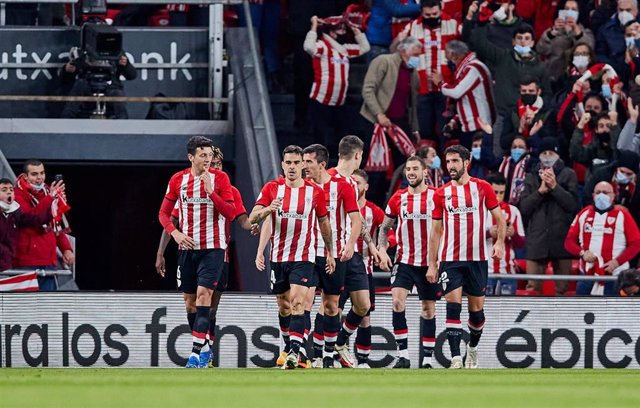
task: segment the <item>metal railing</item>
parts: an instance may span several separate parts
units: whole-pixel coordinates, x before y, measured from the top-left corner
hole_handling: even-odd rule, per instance
[[[532,274],[490,274],[489,278],[512,280],[521,280],[544,281],[616,281],[618,276],[605,275],[607,276],[583,275],[554,275]],[[377,271],[373,271],[373,278],[391,278],[391,272]]]

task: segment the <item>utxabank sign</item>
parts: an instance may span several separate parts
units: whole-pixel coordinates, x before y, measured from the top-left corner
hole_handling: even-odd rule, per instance
[[[123,81],[127,96],[153,96],[159,92],[169,96],[207,96],[208,71],[206,67],[208,60],[208,35],[206,29],[160,29],[146,28],[142,29],[118,28],[123,34],[123,47],[132,64],[158,64],[160,69],[150,68],[138,69],[138,77],[131,81]],[[70,28],[1,28],[0,33],[0,62],[11,67],[0,68],[1,95],[60,95],[63,91],[58,74],[58,67],[67,62],[70,48],[80,45],[80,33],[78,29]],[[36,103],[19,103],[3,102],[1,117],[52,117],[56,111],[52,104]],[[149,104],[128,104],[130,118],[144,118]]]
[[[184,365],[190,349],[191,339],[180,294],[169,293],[29,293],[31,294],[0,294],[0,362],[3,367],[45,366],[52,367],[178,367]],[[617,367],[640,368],[640,327],[636,320],[640,302],[635,299],[529,298],[489,298],[485,310],[487,320],[480,346],[480,365],[487,368],[590,368]],[[224,294],[218,315],[217,364],[222,367],[273,367],[279,352],[279,331],[277,325],[277,309],[273,295]],[[389,296],[379,296],[376,302],[376,311],[372,313],[373,335],[372,366],[385,368],[393,363],[395,347],[391,322],[391,300]],[[419,325],[420,301],[410,296],[407,307],[407,318],[409,325],[409,351],[413,367],[417,366],[419,355]],[[449,354],[444,329],[445,303],[440,301],[437,305],[437,322],[436,366],[448,365]]]

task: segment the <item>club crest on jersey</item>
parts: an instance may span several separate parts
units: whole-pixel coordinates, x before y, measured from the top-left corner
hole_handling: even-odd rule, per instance
[[[286,212],[282,209],[278,209],[277,211],[278,217],[282,218],[291,219],[300,219],[298,220],[306,219],[308,218],[307,214],[299,214],[296,212]]]
[[[616,219],[614,218],[616,217],[607,217],[607,223],[610,224],[614,224]]]

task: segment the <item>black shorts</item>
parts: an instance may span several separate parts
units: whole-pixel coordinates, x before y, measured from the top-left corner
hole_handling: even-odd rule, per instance
[[[371,304],[370,308],[367,314],[368,317],[372,311],[375,311],[375,287],[373,275],[368,275],[369,287],[370,304]],[[346,303],[350,296],[349,292],[344,289],[340,296],[339,303],[339,309],[343,310]]]
[[[462,286],[464,293],[471,296],[485,296],[488,276],[488,261],[468,261],[466,262],[441,262],[439,269],[440,274],[439,282],[442,286],[444,294],[448,293]]]
[[[229,268],[229,264],[228,262],[224,262],[223,266],[223,270],[216,290],[219,292],[225,292],[228,286]]]
[[[301,261],[299,262],[283,262],[279,263],[273,262],[271,264],[271,289],[273,294],[282,294],[286,292],[290,289],[290,285],[298,285],[308,287],[312,287],[314,284],[314,264],[310,262]]]
[[[326,273],[326,257],[316,257],[315,272],[317,279],[317,287],[321,289],[327,295],[340,295],[344,289],[345,285],[345,276],[347,264],[336,260],[336,266],[335,271],[331,274]]]
[[[369,290],[369,280],[365,265],[361,254],[356,252],[350,260],[346,262],[345,287],[349,293],[362,290]]]
[[[209,289],[218,290],[218,286],[223,278],[224,250],[220,249],[205,249],[203,250],[179,250],[177,260],[178,265],[177,276],[178,288],[184,293],[193,294],[197,292],[197,287],[201,286]]]
[[[429,283],[426,278],[428,267],[413,266],[401,263],[399,263],[393,266],[391,277],[391,282],[392,288],[403,288],[411,291],[415,284],[418,294],[420,300],[439,300],[443,293],[442,287],[439,283],[433,284]]]

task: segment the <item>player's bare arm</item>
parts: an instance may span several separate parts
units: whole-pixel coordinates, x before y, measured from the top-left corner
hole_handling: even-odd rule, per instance
[[[282,203],[282,198],[275,198],[267,208],[261,205],[257,205],[253,208],[249,217],[249,222],[252,224],[259,224],[266,218],[281,207]]]
[[[361,238],[362,238],[364,243],[368,248],[369,252],[369,256],[373,257],[375,265],[379,265],[381,261],[379,252],[378,251],[369,232],[369,227],[364,217],[361,216],[362,226]]]
[[[378,235],[378,249],[380,256],[380,268],[384,271],[390,271],[392,267],[392,262],[387,252],[389,246],[388,237],[389,230],[393,227],[395,220],[392,218],[385,215],[384,219],[380,227]]]
[[[252,235],[257,236],[259,235],[260,231],[260,225],[256,223],[257,224],[253,224],[249,222],[249,218],[246,214],[242,214],[237,218],[237,222],[240,224],[241,228],[247,231],[250,231]]]
[[[351,259],[355,251],[355,246],[357,243],[358,238],[361,234],[362,228],[362,221],[361,216],[359,212],[352,212],[348,214],[351,222],[351,233],[347,242],[340,255],[341,262],[345,262]]]
[[[433,219],[432,224],[432,228],[429,243],[428,271],[426,275],[428,282],[433,283],[437,283],[438,279],[438,271],[437,258],[439,250],[440,242],[443,229],[443,221],[440,219]]]
[[[195,241],[190,237],[178,230],[171,222],[171,214],[176,202],[165,198],[160,209],[159,216],[159,220],[165,229],[174,239],[181,249],[191,250],[195,248]]]
[[[497,232],[497,238],[494,243],[492,249],[492,258],[495,260],[499,260],[504,258],[504,242],[506,235],[506,222],[504,216],[499,206],[491,210],[491,214],[496,222]]]
[[[332,274],[335,270],[335,260],[333,256],[332,235],[331,231],[331,227],[328,216],[325,216],[318,218],[320,231],[324,242],[327,254],[326,261],[326,267],[327,273]]]
[[[259,244],[257,250],[255,262],[256,268],[260,271],[264,271],[265,267],[265,260],[264,253],[272,231],[271,224],[268,218],[260,231]]]
[[[164,253],[169,242],[172,237],[163,230],[161,235],[157,252],[156,256],[156,260],[155,264],[156,272],[163,278],[165,277],[166,269]],[[178,226],[178,219],[174,217],[170,217],[172,222],[177,229]]]

